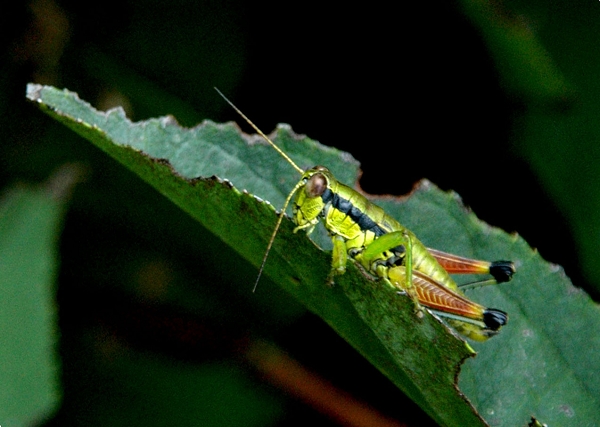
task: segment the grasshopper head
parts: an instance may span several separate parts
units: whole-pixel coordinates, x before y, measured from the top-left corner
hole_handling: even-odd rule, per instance
[[[323,166],[316,166],[304,173],[302,179],[305,183],[304,190],[308,198],[312,198],[321,197],[330,186],[333,176],[327,168]]]
[[[312,227],[317,224],[319,215],[322,213],[327,203],[326,201],[327,195],[331,193],[331,184],[335,181],[331,172],[325,166],[316,166],[303,173],[301,180],[301,186],[298,190],[293,207],[294,220],[299,228],[307,228],[308,232],[312,231]]]

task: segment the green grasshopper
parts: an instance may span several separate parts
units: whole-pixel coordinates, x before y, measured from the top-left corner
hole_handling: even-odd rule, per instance
[[[422,316],[423,306],[443,317],[460,333],[474,340],[483,341],[498,333],[501,327],[507,323],[508,315],[500,310],[487,308],[466,298],[449,274],[491,274],[497,283],[509,281],[515,272],[514,263],[507,261],[490,262],[468,259],[425,247],[413,233],[355,190],[337,181],[331,172],[324,166],[316,166],[306,171],[301,169],[232,103],[217,89],[218,93],[280,154],[303,176],[287,197],[270,240],[255,284],[256,288],[286,209],[295,194],[293,209],[294,232],[305,230],[309,235],[321,220],[331,236],[333,245],[332,260],[328,283],[332,284],[336,275],[344,274],[348,257],[356,261],[363,270],[381,280],[399,293],[406,294],[413,300],[418,315]]]

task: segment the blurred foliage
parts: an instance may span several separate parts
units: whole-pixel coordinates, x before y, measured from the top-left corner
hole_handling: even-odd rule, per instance
[[[64,403],[55,423],[76,425],[118,407],[108,400],[120,385],[105,379],[130,378],[130,394],[120,389],[122,406],[143,386],[113,367],[126,365],[130,354],[151,351],[165,371],[154,373],[155,378],[167,378],[172,360],[223,358],[233,353],[248,331],[239,331],[238,315],[310,367],[393,418],[407,420],[419,416],[388,382],[319,322],[274,289],[268,294],[247,295],[244,304],[231,300],[231,289],[252,283],[255,271],[212,236],[197,229],[193,222],[116,163],[28,105],[22,99],[27,80],[70,88],[102,109],[121,103],[133,120],[172,114],[184,125],[192,125],[207,117],[219,121],[237,118],[211,89],[217,85],[267,132],[278,122],[292,123],[295,130],[350,152],[362,162],[362,188],[372,193],[404,193],[422,176],[445,188],[456,190],[481,218],[508,231],[517,231],[547,259],[563,265],[574,283],[598,297],[597,242],[599,233],[598,112],[598,3],[504,1],[486,4],[474,1],[403,4],[402,16],[385,4],[329,10],[314,2],[285,5],[279,3],[110,1],[96,4],[67,1],[38,0],[13,4],[10,13],[1,14],[0,118],[4,135],[1,147],[0,181],[5,187],[17,179],[41,182],[61,163],[76,161],[86,164],[87,180],[77,188],[62,237],[59,293]],[[318,419],[317,412],[304,410],[295,399],[281,399],[279,410],[272,410],[274,390],[259,384],[264,403],[253,405],[275,423]],[[220,284],[221,296],[209,295],[194,301],[168,292],[198,280]],[[221,332],[229,345],[214,344],[210,358],[200,334],[184,335],[182,324]],[[355,366],[350,379],[339,359]],[[221,262],[231,267],[224,271],[210,267]],[[193,310],[201,304],[208,309],[200,315]],[[238,307],[254,307],[252,316]]]
[[[6,426],[31,425],[47,418],[57,410],[61,394],[59,382],[59,363],[57,355],[57,317],[55,299],[55,282],[58,270],[57,245],[65,203],[78,175],[77,166],[71,165],[59,169],[45,184],[36,187],[19,184],[3,191],[0,200],[0,300],[5,303],[0,313],[0,380],[2,384],[0,395],[0,420]]]

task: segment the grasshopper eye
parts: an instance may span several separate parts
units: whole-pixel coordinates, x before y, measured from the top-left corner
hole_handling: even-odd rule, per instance
[[[306,183],[305,188],[306,193],[309,198],[313,198],[321,196],[326,191],[327,187],[327,180],[323,174],[317,173],[310,177]]]

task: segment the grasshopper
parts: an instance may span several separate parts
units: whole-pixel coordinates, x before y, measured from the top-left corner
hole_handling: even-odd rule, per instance
[[[333,243],[332,265],[327,282],[333,284],[335,276],[344,274],[348,258],[353,259],[364,272],[381,280],[399,293],[408,295],[414,303],[417,314],[422,317],[423,306],[442,317],[461,334],[473,340],[483,341],[496,334],[507,323],[508,317],[506,313],[497,309],[487,308],[466,298],[449,274],[491,274],[496,283],[509,281],[516,270],[513,263],[509,261],[489,262],[469,259],[425,247],[413,233],[355,190],[337,181],[331,172],[325,166],[316,166],[306,171],[300,168],[227,98],[215,88],[243,119],[251,125],[302,177],[287,197],[266,250],[254,288],[256,288],[286,209],[295,194],[296,196],[292,206],[295,231],[305,230],[309,235],[321,220],[330,235]]]

